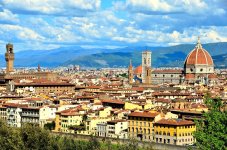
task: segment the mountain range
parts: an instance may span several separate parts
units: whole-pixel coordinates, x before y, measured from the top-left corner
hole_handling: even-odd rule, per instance
[[[195,44],[182,44],[180,45],[165,47],[150,47],[140,46],[134,47],[130,46],[122,48],[111,49],[99,48],[87,49],[77,46],[62,47],[57,49],[49,50],[30,50],[22,51],[15,53],[15,67],[34,67],[39,64],[44,67],[49,67],[66,66],[71,64],[78,65],[85,67],[94,67],[98,68],[105,67],[127,67],[131,58],[133,66],[137,66],[141,64],[141,52],[144,50],[152,50],[152,67],[183,67],[184,61],[188,54],[195,46]],[[218,43],[213,43],[203,44],[203,48],[205,48],[211,55],[214,61],[216,67],[221,68],[227,68],[227,42],[220,42]],[[0,66],[5,68],[5,61],[4,56],[2,53],[0,56]]]

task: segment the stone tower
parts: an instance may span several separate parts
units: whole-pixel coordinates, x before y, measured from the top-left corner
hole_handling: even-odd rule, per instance
[[[133,84],[133,69],[131,60],[130,59],[130,64],[128,68],[128,78],[129,84]]]
[[[6,45],[6,48],[5,58],[6,62],[6,72],[7,74],[14,71],[14,56],[13,45],[9,43]]]
[[[152,73],[151,67],[147,67],[146,69],[145,82],[143,83],[147,84],[151,84],[151,71]]]
[[[149,79],[151,80],[151,52],[149,51],[143,51],[142,54],[142,83],[148,84],[152,81],[148,81]]]
[[[41,72],[41,68],[39,63],[38,66],[37,71],[40,72]]]

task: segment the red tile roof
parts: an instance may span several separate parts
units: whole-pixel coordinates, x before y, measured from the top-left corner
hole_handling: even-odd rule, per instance
[[[213,65],[213,61],[211,56],[210,55],[205,49],[201,48],[196,48],[192,50],[187,57],[185,63],[187,65],[203,64],[209,65]]]
[[[139,66],[136,68],[135,67],[134,74],[142,74],[142,66],[141,65]]]
[[[181,73],[184,71],[180,69],[155,69],[157,70],[154,70],[151,72],[155,74],[156,73]]]
[[[191,79],[195,78],[195,75],[193,74],[186,74],[186,78],[185,76],[186,79]]]
[[[124,104],[126,103],[120,100],[101,100],[102,103],[111,103],[120,104]]]
[[[192,121],[185,120],[175,119],[161,119],[161,120],[153,124],[156,125],[172,125],[177,126],[188,125],[192,125],[196,124]]]
[[[145,117],[150,118],[154,118],[160,113],[143,112],[133,112],[131,113],[127,116],[136,117]]]

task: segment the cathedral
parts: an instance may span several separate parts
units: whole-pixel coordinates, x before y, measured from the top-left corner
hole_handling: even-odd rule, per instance
[[[172,84],[196,84],[194,83],[207,85],[210,84],[215,84],[217,80],[216,73],[215,75],[214,69],[214,65],[213,60],[209,53],[203,48],[199,38],[198,37],[198,41],[195,47],[188,55],[185,60],[184,67],[183,69],[156,69],[152,70],[151,67],[151,53],[150,51],[146,51],[142,52],[142,65],[141,65],[137,67],[133,70],[132,64],[131,60],[128,70],[128,74],[129,84],[133,85],[134,84],[165,84],[163,83]]]

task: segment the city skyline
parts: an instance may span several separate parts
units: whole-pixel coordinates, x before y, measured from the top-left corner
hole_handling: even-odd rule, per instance
[[[43,1],[34,1],[2,0],[0,3],[0,44],[1,54],[5,49],[5,44],[9,42],[13,43],[15,47],[15,51],[30,50],[47,50],[70,46],[80,46],[86,48],[115,48],[129,46],[136,46],[140,45],[147,46],[167,46],[188,43],[195,43],[198,36],[201,36],[202,43],[227,42],[227,17],[226,13],[227,3],[223,0],[218,1],[214,0],[204,1],[198,0],[188,1],[168,0],[170,1],[152,0],[139,0],[141,1],[131,0],[122,1],[116,0],[107,1],[95,0],[73,1],[63,1],[59,0],[53,1],[49,0]]]

